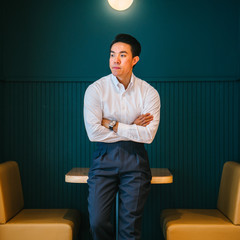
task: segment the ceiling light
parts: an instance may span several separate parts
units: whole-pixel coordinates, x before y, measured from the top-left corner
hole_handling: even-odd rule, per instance
[[[116,10],[121,11],[125,10],[129,8],[133,2],[133,0],[108,0],[108,2],[112,8]]]

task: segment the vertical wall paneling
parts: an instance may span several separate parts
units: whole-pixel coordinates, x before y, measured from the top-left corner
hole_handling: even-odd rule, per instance
[[[145,209],[143,239],[157,239],[159,235],[159,216],[161,209],[169,207],[193,207],[197,208],[204,207],[208,208],[215,207],[222,166],[225,161],[239,161],[239,81],[153,81],[149,82],[159,91],[161,99],[161,120],[158,132],[154,141],[151,145],[146,145],[149,155],[151,167],[167,167],[174,173],[174,183],[170,185],[152,186],[152,190]],[[69,184],[64,182],[64,174],[73,167],[90,167],[90,159],[95,145],[89,142],[85,131],[83,119],[83,98],[85,90],[91,82],[47,82],[30,81],[26,82],[13,81],[5,84],[4,95],[5,107],[3,136],[4,140],[3,159],[8,160],[15,160],[19,162],[22,176],[26,207],[69,207],[78,208],[82,211],[87,229],[87,185]],[[86,229],[84,235],[89,236]],[[151,227],[146,223],[151,221]]]
[[[4,105],[3,100],[4,102],[3,93],[3,83],[0,79],[0,126],[3,126],[3,119]],[[3,160],[3,137],[2,128],[0,128],[0,132],[1,130],[0,135],[0,164]]]
[[[4,111],[3,106],[4,108],[3,100],[4,102],[3,95],[3,83],[4,77],[3,66],[4,68],[3,61],[3,25],[3,4],[1,1],[0,6],[0,126],[2,126],[3,122],[3,113]],[[3,139],[3,135],[0,127],[0,164],[3,160],[2,159]]]

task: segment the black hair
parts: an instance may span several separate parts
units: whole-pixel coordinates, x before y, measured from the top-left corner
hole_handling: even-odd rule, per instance
[[[141,50],[141,45],[137,39],[132,36],[128,34],[124,34],[123,33],[116,35],[110,46],[110,51],[112,46],[112,45],[118,42],[122,42],[130,45],[131,47],[132,55],[133,57],[138,56],[140,56]]]

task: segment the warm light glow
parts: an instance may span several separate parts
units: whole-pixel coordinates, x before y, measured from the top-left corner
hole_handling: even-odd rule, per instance
[[[125,10],[130,7],[133,2],[133,0],[108,0],[109,3],[111,7],[115,9],[116,10],[121,11]]]

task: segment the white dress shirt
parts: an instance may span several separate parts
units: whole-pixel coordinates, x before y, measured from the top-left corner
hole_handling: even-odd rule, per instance
[[[120,141],[132,141],[144,143],[151,143],[156,135],[160,119],[160,106],[161,108],[159,93],[150,84],[132,75],[130,82],[126,90],[125,90],[124,85],[120,83],[114,75],[111,74],[96,81],[87,88],[84,99],[84,120],[87,133],[90,141],[97,142],[106,142],[108,143]],[[138,116],[148,113],[153,114],[153,120],[145,127],[134,124],[133,123]],[[111,120],[119,121],[117,133],[101,125],[102,119],[105,118]]]

